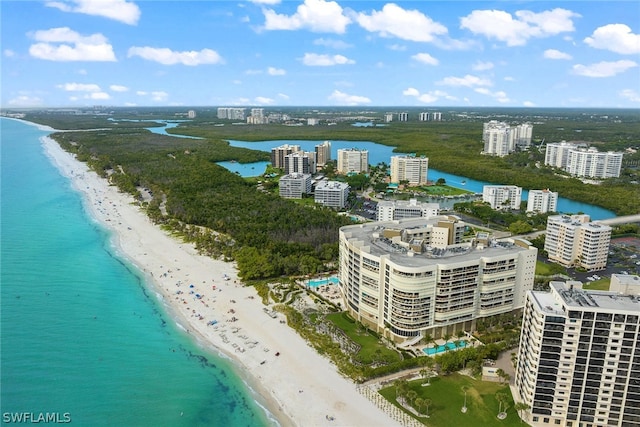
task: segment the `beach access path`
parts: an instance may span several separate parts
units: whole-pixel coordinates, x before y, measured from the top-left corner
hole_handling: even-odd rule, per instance
[[[264,307],[254,288],[243,286],[238,277],[234,264],[199,255],[192,245],[179,241],[152,223],[131,196],[120,192],[69,153],[65,151],[51,138],[45,137],[41,139],[47,154],[62,173],[70,179],[74,188],[83,194],[86,207],[94,219],[113,232],[113,243],[116,250],[138,267],[147,277],[147,284],[180,327],[193,337],[203,347],[228,357],[233,361],[237,371],[256,393],[255,398],[269,410],[281,426],[391,426],[402,425],[397,415],[391,416],[363,395],[352,381],[339,374],[335,366],[326,358],[321,356],[284,322],[283,314],[273,317],[264,312]]]

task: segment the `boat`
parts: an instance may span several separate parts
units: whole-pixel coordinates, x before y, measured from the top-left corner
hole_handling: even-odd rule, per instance
[[[464,180],[460,183],[463,185],[466,185],[466,180]]]

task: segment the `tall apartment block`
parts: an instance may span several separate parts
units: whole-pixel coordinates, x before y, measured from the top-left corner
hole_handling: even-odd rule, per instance
[[[582,267],[588,271],[595,271],[605,269],[606,267],[611,237],[611,227],[597,222],[590,222],[589,215],[554,215],[548,217],[544,250],[548,253],[548,259],[567,267],[574,266]]]
[[[293,173],[282,176],[279,180],[279,194],[281,198],[297,199],[301,199],[304,194],[310,194],[312,189],[312,178],[311,174],[296,173]]]
[[[337,170],[339,173],[346,174],[354,172],[357,173],[363,172],[367,174],[369,165],[368,160],[368,151],[355,148],[349,149],[337,149]]]
[[[639,427],[640,422],[640,279],[635,275],[636,284],[620,287],[615,291],[585,291],[580,282],[550,282],[550,292],[531,291],[527,293],[515,376],[516,400],[530,406],[525,420],[534,427],[551,426],[579,427],[600,426]]]
[[[519,125],[513,127],[504,122],[500,122],[493,120],[483,124],[483,134],[482,136],[484,147],[482,154],[491,155],[502,157],[514,152],[517,147],[522,149],[527,147],[531,144],[532,130],[532,125],[527,123]]]
[[[378,202],[377,209],[377,221],[387,221],[398,220],[408,218],[417,218],[422,217],[427,218],[440,215],[439,214],[440,207],[438,203],[430,203],[418,202],[417,199],[411,199],[407,201],[395,200]]]
[[[284,170],[285,174],[298,173],[309,174],[313,174],[315,171],[315,152],[310,153],[308,152],[298,151],[286,155],[284,159]]]
[[[397,115],[398,121],[403,122],[407,122],[408,120],[408,113],[404,112],[400,112],[402,113],[397,113]]]
[[[572,175],[579,177],[585,177],[603,179],[614,177],[619,177],[622,165],[623,153],[609,152],[600,152],[594,148],[590,148],[586,150],[582,149],[576,149],[570,150],[568,154],[567,165],[565,170]]]
[[[278,147],[272,148],[271,153],[271,162],[272,166],[276,168],[285,169],[286,161],[285,159],[287,155],[294,153],[300,152],[302,151],[299,145],[293,145],[285,144]]]
[[[245,120],[245,114],[246,108],[224,107],[219,107],[217,110],[217,119],[241,120]]]
[[[434,113],[426,112],[423,112],[419,113],[419,121],[441,121],[442,119],[442,113],[438,112],[432,112]]]
[[[526,211],[540,213],[557,212],[558,192],[552,192],[548,189],[543,190],[530,190],[529,192]]]
[[[483,188],[483,202],[489,203],[492,209],[520,209],[520,205],[522,200],[522,189],[523,188],[511,185],[485,185]]]
[[[348,184],[343,182],[323,180],[316,184],[314,192],[314,199],[315,203],[328,207],[339,209],[346,207],[350,188]]]
[[[562,169],[566,169],[569,153],[569,151],[578,148],[578,144],[570,143],[564,141],[559,143],[548,143],[546,146],[545,156],[545,160],[544,164],[554,167]]]
[[[392,183],[398,183],[405,180],[409,182],[409,184],[414,186],[427,184],[428,164],[429,159],[424,156],[419,157],[404,155],[399,155],[397,156],[392,156],[391,159],[390,171],[391,175],[390,179]]]
[[[331,159],[331,141],[324,141],[323,143],[315,146],[316,160],[318,167],[324,167]]]
[[[471,241],[463,242],[466,224],[453,215],[368,223],[341,227],[339,234],[339,284],[346,309],[356,319],[396,343],[412,344],[428,334],[437,337],[475,328],[476,319],[513,311],[524,307],[525,292],[533,288],[537,250],[526,241],[519,239],[494,240],[487,235],[479,235]]]

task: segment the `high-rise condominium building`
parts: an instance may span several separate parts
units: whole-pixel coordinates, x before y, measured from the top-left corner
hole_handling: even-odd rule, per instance
[[[483,202],[489,203],[492,209],[520,209],[520,205],[522,200],[522,189],[523,188],[511,185],[485,185],[483,188]]]
[[[511,126],[504,122],[500,122],[493,120],[483,124],[483,141],[484,145],[483,154],[503,157],[515,151],[516,147],[522,149],[527,147],[531,144],[532,130],[532,125],[528,123],[515,126]]]
[[[298,199],[302,198],[303,194],[310,194],[312,189],[312,178],[311,174],[294,173],[282,176],[279,180],[279,195],[283,198]]]
[[[391,176],[390,178],[392,183],[398,183],[405,180],[409,182],[409,184],[414,186],[427,184],[428,164],[428,158],[423,156],[419,157],[403,155],[399,155],[397,156],[392,156],[390,168],[391,172]]]
[[[531,291],[527,293],[515,376],[516,400],[529,406],[525,420],[534,427],[558,426],[573,427],[600,426],[639,427],[640,422],[640,281],[636,275],[637,284],[625,287],[622,292],[584,291],[580,282],[550,282],[550,292]]]
[[[284,163],[284,170],[285,174],[298,173],[307,174],[311,174],[315,172],[315,160],[314,162],[315,153],[310,153],[301,151],[297,151],[292,153],[285,156]]]
[[[557,210],[558,192],[552,192],[548,189],[544,190],[530,190],[529,192],[526,211],[539,213],[556,212]]]
[[[430,203],[418,202],[417,199],[411,199],[407,201],[398,200],[386,201],[379,201],[377,207],[377,221],[387,221],[398,220],[408,218],[415,218],[422,217],[427,218],[439,215],[440,207],[438,203]]]
[[[398,121],[403,122],[407,122],[408,120],[408,113],[404,112],[402,112],[397,114],[398,120]]]
[[[575,176],[580,177],[584,177],[604,179],[614,177],[619,177],[622,165],[623,153],[611,152],[599,152],[594,148],[589,148],[588,150],[580,149],[569,150],[567,162],[566,171]]]
[[[286,156],[290,154],[302,151],[299,145],[293,145],[285,144],[281,146],[276,147],[271,150],[271,163],[273,167],[277,168],[284,169],[286,164]]]
[[[514,139],[515,147],[521,150],[527,148],[531,145],[532,137],[532,125],[529,123],[524,123],[513,127]]]
[[[324,141],[323,143],[315,146],[315,149],[317,164],[318,167],[324,167],[331,159],[331,141]]]
[[[224,107],[219,107],[217,110],[217,115],[218,119],[241,120],[245,120],[245,114],[246,108]]]
[[[432,218],[419,218],[396,221],[374,222],[342,227],[339,234],[339,279],[344,305],[353,317],[379,333],[398,343],[416,342],[427,334],[435,337],[475,328],[475,319],[513,311],[524,306],[525,292],[533,287],[537,250],[528,242],[517,239],[495,240],[486,235],[478,236],[472,241],[462,242],[466,224],[453,216],[440,216]]]
[[[355,148],[349,149],[337,149],[337,171],[340,173],[347,174],[352,172],[359,173],[361,172],[368,173],[368,151]]]
[[[606,268],[611,236],[611,227],[597,222],[589,222],[589,215],[554,215],[548,217],[544,249],[548,254],[549,260],[568,267],[573,266],[581,267],[589,271],[601,270]]]
[[[544,164],[554,167],[565,169],[567,165],[568,158],[570,150],[577,149],[578,145],[573,143],[569,143],[564,141],[559,143],[548,143],[546,146],[545,156],[545,160]]]
[[[419,113],[419,121],[441,121],[442,119],[442,113],[438,112],[431,112],[433,113],[427,112],[423,112]]]
[[[328,207],[339,209],[346,207],[350,188],[348,184],[343,182],[324,180],[315,185],[314,196],[315,203]]]

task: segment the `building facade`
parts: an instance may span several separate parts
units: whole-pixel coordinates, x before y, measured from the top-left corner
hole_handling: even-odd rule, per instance
[[[526,421],[535,427],[550,426],[580,427],[593,426],[616,426],[625,427],[640,426],[640,310],[639,285],[631,292],[584,291],[580,282],[550,282],[550,292],[528,291],[524,313],[515,378],[516,400],[528,405]]]
[[[284,161],[284,170],[285,174],[298,173],[309,174],[313,174],[315,171],[315,153],[311,153],[300,151],[294,152],[285,156]]]
[[[575,149],[569,150],[566,169],[565,170],[573,176],[602,179],[615,177],[619,177],[622,165],[623,153],[609,152],[599,152],[593,147],[588,149]]]
[[[217,118],[220,119],[236,120],[240,120],[245,121],[245,114],[246,110],[245,108],[227,107],[219,107],[217,110]]]
[[[424,156],[418,157],[405,155],[391,156],[390,173],[392,174],[390,179],[392,183],[398,183],[405,180],[409,182],[409,185],[415,186],[427,184],[428,166],[429,159]]]
[[[294,173],[282,176],[279,180],[279,194],[281,198],[296,199],[301,199],[304,194],[310,194],[312,190],[312,174]]]
[[[377,207],[377,221],[387,221],[398,220],[408,218],[417,218],[421,217],[426,218],[438,216],[439,214],[440,207],[438,203],[429,203],[419,202],[415,199],[411,199],[408,201],[395,200],[389,201],[379,201]]]
[[[564,141],[559,143],[547,143],[545,151],[545,160],[544,164],[554,167],[562,169],[566,169],[568,159],[569,155],[569,151],[578,148],[578,144],[569,143]]]
[[[342,174],[368,172],[369,163],[368,162],[368,151],[355,148],[349,149],[337,149],[337,171]]]
[[[526,212],[546,213],[551,212],[557,212],[558,192],[552,192],[548,189],[543,190],[530,190],[529,192]]]
[[[422,218],[360,224],[342,227],[339,234],[340,254],[339,276],[341,293],[348,312],[356,319],[377,332],[398,343],[413,343],[427,335],[437,337],[475,328],[476,319],[513,311],[524,306],[525,292],[533,288],[537,249],[524,240],[512,239],[498,241],[487,236],[478,236],[470,242],[462,242],[466,224],[453,216],[439,216],[427,219]]]
[[[339,209],[346,207],[350,188],[347,183],[334,181],[323,180],[316,184],[314,194],[315,203],[328,207]]]
[[[483,188],[483,196],[482,198],[483,202],[490,204],[491,208],[499,210],[504,209],[520,209],[520,205],[522,201],[522,188],[520,187],[509,185],[485,185]]]
[[[584,268],[588,271],[594,271],[606,269],[611,237],[611,226],[590,221],[589,215],[554,215],[548,217],[544,250],[548,253],[548,259],[567,267],[575,266]]]
[[[323,143],[315,146],[316,159],[317,163],[317,167],[324,167],[331,159],[331,141],[324,141]]]
[[[278,147],[272,148],[271,153],[271,165],[275,168],[285,169],[286,161],[286,156],[290,154],[300,152],[302,151],[299,145],[293,145],[285,144]]]
[[[484,146],[482,154],[503,157],[513,152],[517,149],[525,149],[531,144],[532,134],[532,124],[526,123],[514,126],[511,126],[504,122],[500,122],[493,120],[483,124],[483,133],[482,137]]]

